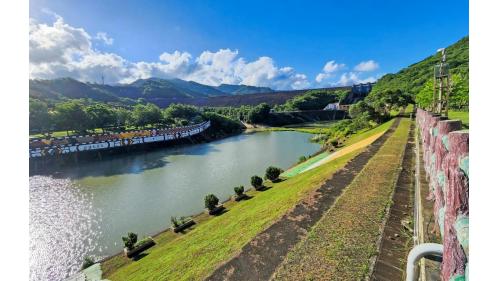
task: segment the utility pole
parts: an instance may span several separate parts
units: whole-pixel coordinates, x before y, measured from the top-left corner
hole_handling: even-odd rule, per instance
[[[437,51],[441,53],[441,59],[439,64],[434,66],[434,83],[433,100],[432,111],[440,115],[448,116],[448,102],[451,90],[450,86],[450,81],[449,66],[446,62],[446,52],[444,48],[442,48]]]

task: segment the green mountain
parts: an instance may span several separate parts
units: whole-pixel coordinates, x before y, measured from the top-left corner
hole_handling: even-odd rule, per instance
[[[441,55],[436,53],[417,63],[411,65],[401,70],[395,74],[387,74],[380,78],[373,88],[372,93],[377,93],[389,90],[401,90],[416,95],[423,86],[426,81],[433,78],[433,67],[440,62]],[[450,46],[446,47],[447,61],[449,65],[451,74],[459,74],[463,76],[467,83],[469,78],[469,37],[467,36]]]
[[[244,85],[238,85],[222,84],[214,88],[225,93],[235,95],[249,94],[260,93],[269,93],[274,91],[271,88],[267,87],[259,87]]]
[[[242,85],[231,85],[223,84],[219,86],[210,86],[190,81],[186,81],[179,79],[162,79],[158,78],[140,79],[129,84],[107,85],[81,82],[71,78],[60,78],[51,80],[29,80],[29,91],[30,97],[42,100],[60,101],[61,100],[87,98],[103,102],[121,102],[130,103],[130,100],[135,100],[142,98],[146,100],[171,99],[182,99],[212,97],[258,93],[265,93],[272,92],[272,89],[265,87],[257,87]]]

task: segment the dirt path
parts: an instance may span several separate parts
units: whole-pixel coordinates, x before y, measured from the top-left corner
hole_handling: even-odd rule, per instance
[[[333,204],[344,188],[348,186],[369,160],[379,149],[398,126],[400,119],[398,118],[386,132],[366,149],[355,157],[342,169],[334,173],[330,179],[288,213],[245,245],[240,253],[232,259],[222,265],[211,274],[206,280],[269,280],[286,255],[307,233],[311,228]]]
[[[390,281],[395,280],[404,280],[404,276],[406,264],[406,258],[409,251],[412,246],[413,224],[412,214],[413,210],[414,172],[415,157],[414,126],[412,125],[403,158],[402,169],[398,178],[393,196],[393,203],[389,211],[381,239],[381,243],[379,249],[379,254],[375,262],[370,280]]]

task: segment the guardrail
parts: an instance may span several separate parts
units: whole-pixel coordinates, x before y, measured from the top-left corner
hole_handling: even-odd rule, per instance
[[[130,146],[147,143],[152,143],[180,139],[192,136],[201,133],[211,126],[210,120],[202,123],[190,126],[165,129],[143,130],[122,132],[116,133],[80,136],[48,139],[40,139],[30,140],[29,147],[29,157],[32,158],[61,155],[80,152],[108,149]]]

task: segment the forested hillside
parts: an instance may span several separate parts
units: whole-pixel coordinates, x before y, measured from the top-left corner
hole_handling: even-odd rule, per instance
[[[395,74],[388,74],[379,79],[373,89],[371,95],[375,95],[382,92],[399,90],[403,92],[409,92],[413,97],[417,95],[428,81],[433,79],[433,67],[439,62],[441,55],[437,53],[419,62],[409,66],[401,70]],[[446,48],[447,62],[450,67],[450,73],[459,77],[462,79],[464,84],[468,85],[469,75],[469,37],[467,36],[452,45]]]
[[[223,84],[219,86],[210,86],[190,81],[186,81],[179,79],[162,79],[158,78],[140,79],[128,84],[111,85],[92,83],[84,83],[71,78],[59,78],[51,80],[29,80],[29,93],[31,98],[42,100],[48,102],[56,102],[73,99],[91,99],[95,101],[121,103],[130,105],[141,101],[138,99],[143,99],[147,101],[152,101],[160,99],[185,99],[215,97],[256,93],[269,93],[274,91],[266,87],[258,87],[243,85],[231,85]]]

